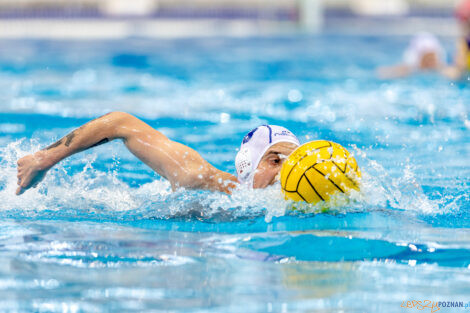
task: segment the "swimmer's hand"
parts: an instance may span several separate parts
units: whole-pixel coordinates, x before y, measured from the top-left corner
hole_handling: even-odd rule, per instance
[[[141,120],[129,114],[122,112],[112,112],[89,122],[73,131],[58,141],[40,151],[22,158],[18,162],[18,188],[15,193],[19,195],[31,187],[36,187],[46,175],[47,171],[62,160],[74,154],[106,143],[115,139],[121,139],[129,150],[142,161],[159,174],[170,181],[173,189],[181,188],[200,189],[219,191],[230,194],[232,189],[237,186],[237,178],[230,174],[219,170],[210,164],[196,151],[180,143],[173,141]]]
[[[40,151],[32,155],[28,155],[18,160],[17,165],[18,165],[17,169],[18,173],[17,175],[18,179],[17,185],[19,186],[16,191],[16,195],[20,195],[30,188],[32,187],[35,188],[42,181],[50,167],[47,166],[47,160],[44,151]]]
[[[443,76],[449,79],[456,81],[460,80],[463,76],[465,72],[465,69],[462,69],[456,66],[447,66],[449,67],[444,67],[440,72]]]

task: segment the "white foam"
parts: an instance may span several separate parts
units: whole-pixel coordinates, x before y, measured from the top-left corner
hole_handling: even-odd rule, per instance
[[[96,154],[88,153],[81,159],[85,161],[82,170],[71,174],[67,173],[67,165],[59,164],[51,170],[38,188],[29,190],[21,196],[16,196],[16,160],[20,157],[37,150],[40,146],[35,142],[20,140],[0,149],[1,160],[0,165],[0,211],[13,211],[18,210],[24,214],[33,214],[42,210],[57,211],[61,213],[65,211],[91,213],[108,213],[116,217],[132,212],[148,217],[165,218],[195,214],[203,219],[222,215],[227,220],[264,215],[267,223],[275,217],[293,213],[289,210],[293,204],[284,200],[278,184],[262,189],[253,190],[242,186],[230,195],[215,192],[193,191],[181,189],[173,193],[169,183],[164,180],[158,180],[133,188],[118,178],[115,172],[102,172],[92,166],[96,161]],[[310,212],[323,212],[326,206],[331,212],[344,212],[362,210],[373,210],[377,208],[389,208],[424,214],[435,214],[443,211],[436,203],[427,199],[416,180],[410,166],[404,167],[401,176],[394,178],[376,161],[367,159],[365,151],[355,148],[356,157],[362,166],[361,192],[351,192],[352,203],[340,196],[328,206],[323,203],[316,205],[294,206]]]

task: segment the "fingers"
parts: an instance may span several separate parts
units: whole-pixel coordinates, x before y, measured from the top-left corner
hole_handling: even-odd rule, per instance
[[[30,188],[35,188],[39,185],[40,181],[35,182],[35,183],[31,185],[30,186],[31,182],[26,183],[21,181],[21,179],[18,179],[18,185],[19,185],[16,191],[16,195],[20,195],[24,193],[24,192]]]
[[[28,188],[27,187],[23,182],[22,184],[20,179],[19,178],[18,183],[19,187],[18,185],[16,192],[16,195],[20,195],[24,193]]]
[[[18,187],[16,191],[16,195],[20,195],[24,193],[26,190],[30,188],[30,179],[26,178],[25,180],[23,177],[23,175],[18,174],[18,179],[17,181]]]
[[[23,174],[20,168],[18,168],[17,173],[17,184],[20,185],[21,185],[22,175],[23,177],[22,173]],[[18,164],[19,167],[19,161],[17,162]]]
[[[18,187],[16,191],[16,195],[20,195],[24,193],[25,189],[24,190],[21,186],[19,187]]]
[[[20,158],[17,162],[18,167],[17,168],[17,182],[18,186],[16,190],[16,195],[20,195],[24,193],[27,189],[29,189],[34,181],[31,181],[34,179],[35,175],[34,171],[32,171],[31,167],[26,166],[27,161],[29,160],[28,157]]]

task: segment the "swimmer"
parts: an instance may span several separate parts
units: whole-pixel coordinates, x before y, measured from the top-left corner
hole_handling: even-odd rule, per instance
[[[384,79],[390,79],[406,77],[415,73],[422,72],[437,71],[443,68],[446,63],[446,56],[445,51],[436,37],[431,34],[423,32],[415,36],[410,42],[403,55],[402,63],[394,66],[381,67],[377,70],[379,78]]]
[[[234,188],[241,184],[256,188],[264,188],[276,182],[284,159],[300,145],[298,139],[288,130],[282,127],[273,125],[263,125],[251,131],[244,137],[235,161],[238,177],[217,169],[206,161],[193,149],[180,143],[171,140],[139,119],[129,114],[121,112],[112,112],[87,123],[46,148],[18,160],[18,187],[15,194],[19,195],[32,187],[36,187],[46,175],[47,171],[62,160],[74,154],[106,143],[115,139],[121,139],[129,150],[139,159],[171,183],[173,190],[178,188],[201,189],[224,192],[230,194]]]
[[[456,52],[453,65],[445,68],[442,72],[442,74],[449,78],[454,80],[458,80],[464,78],[466,74],[470,73],[470,0],[465,0],[460,3],[457,7],[456,12],[456,16],[459,22],[462,34],[457,43]]]

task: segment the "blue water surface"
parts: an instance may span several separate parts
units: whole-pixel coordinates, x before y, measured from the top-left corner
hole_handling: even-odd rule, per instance
[[[1,312],[402,312],[402,301],[421,300],[470,302],[470,90],[468,82],[452,82],[431,73],[393,81],[379,80],[375,74],[376,66],[398,62],[409,38],[325,35],[311,36],[296,35],[288,37],[177,39],[173,40],[127,39],[122,41],[45,41],[1,40],[0,46],[0,303]],[[283,125],[296,133],[302,142],[323,138],[343,144],[355,155],[363,174],[362,192],[352,202],[322,212],[314,207],[308,212],[291,211],[282,199],[279,184],[263,190],[239,190],[231,196],[203,191],[172,190],[167,182],[140,162],[117,141],[71,157],[53,168],[39,187],[16,197],[16,159],[50,144],[80,125],[109,111],[124,111],[136,115],[171,138],[197,150],[203,157],[222,170],[235,173],[233,161],[244,133],[264,123]],[[451,55],[452,39],[443,40]],[[442,313],[465,310],[441,308]]]

